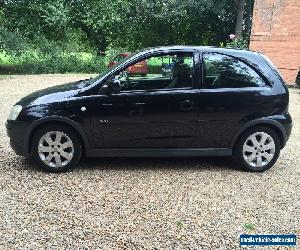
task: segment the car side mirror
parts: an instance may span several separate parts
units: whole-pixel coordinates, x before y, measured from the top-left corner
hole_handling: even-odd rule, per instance
[[[101,95],[109,95],[113,93],[119,93],[121,90],[121,81],[115,78],[106,83],[99,89],[98,94]]]
[[[119,79],[113,79],[108,85],[109,89],[111,89],[111,93],[119,93],[121,90],[121,83]]]

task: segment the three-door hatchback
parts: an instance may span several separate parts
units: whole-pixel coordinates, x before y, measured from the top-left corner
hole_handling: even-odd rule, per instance
[[[232,156],[240,166],[252,171],[264,171],[274,165],[291,132],[292,121],[288,111],[289,96],[288,90],[279,74],[269,59],[260,53],[242,50],[227,49],[208,47],[174,46],[145,49],[132,55],[125,60],[109,69],[94,79],[85,80],[49,88],[33,93],[19,101],[12,109],[6,124],[11,145],[17,154],[33,158],[45,170],[55,172],[68,170],[75,166],[83,155],[89,157],[180,157],[203,156]],[[146,60],[148,69],[146,78],[128,74],[128,68]],[[167,75],[164,71],[167,61],[171,64]]]

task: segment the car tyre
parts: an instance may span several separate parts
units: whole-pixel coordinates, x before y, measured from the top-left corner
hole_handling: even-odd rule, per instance
[[[248,129],[240,136],[235,145],[233,152],[233,156],[238,165],[244,169],[248,171],[257,172],[261,172],[265,171],[269,169],[274,165],[278,158],[280,153],[281,147],[280,140],[276,132],[272,129],[267,127],[258,126],[256,127],[252,127]]]
[[[51,172],[64,172],[74,168],[78,163],[81,157],[82,151],[82,146],[81,141],[76,133],[73,129],[66,126],[51,124],[52,125],[47,125],[37,130],[34,135],[32,140],[31,149],[31,157],[44,171]]]

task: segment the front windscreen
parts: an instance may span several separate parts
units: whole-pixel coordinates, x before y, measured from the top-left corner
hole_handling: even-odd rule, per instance
[[[86,87],[87,86],[91,85],[106,75],[110,72],[112,71],[125,61],[127,60],[131,60],[131,58],[135,57],[137,54],[141,52],[142,51],[137,51],[139,52],[134,53],[128,57],[125,57],[116,64],[113,66],[109,68],[108,68],[95,77],[91,79],[91,80],[86,83]]]

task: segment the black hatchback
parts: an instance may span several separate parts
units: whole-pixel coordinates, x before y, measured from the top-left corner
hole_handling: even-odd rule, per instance
[[[6,125],[11,145],[17,154],[33,158],[45,170],[55,172],[69,170],[77,164],[82,156],[93,157],[180,157],[203,156],[233,156],[240,166],[252,171],[264,171],[274,165],[291,132],[292,121],[288,111],[289,96],[284,81],[269,59],[260,53],[242,50],[189,46],[173,46],[146,49],[136,53],[94,78],[57,86],[38,91],[24,98],[13,106]],[[147,76],[130,75],[130,66],[139,67],[143,61],[147,62]],[[165,68],[170,70],[165,75]]]

